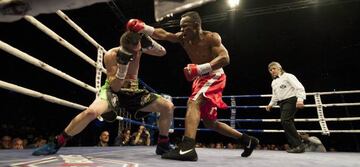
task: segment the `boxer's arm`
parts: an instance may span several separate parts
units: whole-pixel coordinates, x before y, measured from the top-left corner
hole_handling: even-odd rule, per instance
[[[208,40],[206,42],[210,45],[211,49],[211,53],[213,57],[216,57],[214,59],[207,63],[199,64],[188,64],[184,69],[184,74],[187,80],[190,81],[194,80],[198,75],[202,75],[223,67],[229,64],[229,57],[227,49],[222,45],[220,36],[216,33],[212,33],[204,40]]]
[[[116,55],[117,53],[115,48],[114,48],[105,53],[104,57],[104,61],[105,67],[107,71],[107,79],[109,80],[110,86],[113,91],[119,91],[122,86],[124,82],[124,79],[119,79],[119,77],[117,77],[117,74],[119,74],[119,70],[121,70],[118,65],[117,61],[116,60]]]
[[[164,40],[175,43],[179,43],[180,41],[181,34],[180,32],[175,34],[167,31],[161,28],[155,28],[155,29],[152,35],[150,36],[153,38],[157,40]]]
[[[211,48],[211,52],[215,58],[210,62],[210,64],[213,70],[215,70],[223,67],[229,64],[230,62],[230,60],[229,55],[227,50],[222,43],[221,38],[218,33],[213,33],[209,39],[210,45],[212,46]]]
[[[142,38],[141,41],[142,49],[143,53],[145,53],[149,55],[158,56],[164,56],[166,53],[166,49],[150,37],[145,34]]]
[[[155,28],[151,26],[148,25],[141,20],[139,19],[131,19],[127,22],[126,26],[128,30],[139,33],[143,33],[149,35],[153,38],[157,40],[165,40],[176,43],[177,42],[179,42],[179,38],[180,39],[178,35],[168,32],[165,30],[161,28]]]

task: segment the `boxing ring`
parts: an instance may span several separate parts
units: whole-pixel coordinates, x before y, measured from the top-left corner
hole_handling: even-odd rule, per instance
[[[344,91],[322,92],[306,93],[307,97],[306,103],[312,102],[313,100],[314,104],[307,104],[303,107],[308,108],[316,108],[317,118],[296,118],[294,122],[318,122],[321,129],[317,130],[308,129],[302,130],[298,130],[299,132],[316,133],[321,133],[324,135],[330,135],[330,133],[360,133],[360,129],[355,130],[335,129],[329,129],[326,122],[333,121],[331,122],[350,121],[359,121],[360,117],[329,118],[326,118],[324,112],[325,108],[336,107],[341,107],[360,106],[360,102],[342,103],[332,103],[324,104],[321,96],[337,95],[356,94],[360,94],[360,90],[352,90],[350,91]],[[237,105],[238,101],[245,98],[268,98],[268,103],[271,96],[269,93],[264,95],[243,95],[223,96],[224,101],[228,100],[231,105],[229,106],[230,112],[230,119],[217,119],[220,121],[228,122],[232,128],[236,128],[236,123],[241,122],[280,122],[280,119],[237,119],[236,114],[240,112],[251,112],[251,110],[255,110],[259,112],[265,112],[266,105]],[[275,133],[284,132],[283,130],[271,129],[238,129],[236,130],[246,132],[269,133]],[[189,98],[184,96],[177,97],[172,97],[173,100],[186,100]],[[176,106],[177,109],[186,109],[186,106]],[[174,118],[174,120],[184,120],[184,118]],[[184,130],[184,128],[175,128],[175,130]],[[279,108],[279,106],[274,106],[274,108]],[[198,130],[210,130],[208,129],[200,129]],[[311,112],[310,110],[305,112]]]
[[[360,154],[347,152],[325,153],[319,153],[309,152],[302,154],[289,154],[284,151],[255,150],[251,157],[243,159],[240,155],[242,150],[199,148],[197,150],[199,157],[198,162],[183,162],[168,160],[164,160],[155,154],[155,147],[126,146],[124,147],[63,147],[56,155],[35,157],[31,155],[34,149],[16,150],[0,150],[0,166],[137,166],[145,167],[156,166],[174,166],[172,167],[195,166],[205,167],[212,166],[286,166],[306,166],[313,165],[330,167],[331,166],[360,166],[360,162],[357,160]],[[97,91],[100,89],[102,76],[106,71],[102,64],[102,59],[106,50],[61,11],[56,11],[57,14],[81,35],[97,48],[97,61],[93,60],[53,31],[40,22],[32,16],[24,16],[25,19],[50,37],[82,59],[96,68],[95,82],[94,87],[71,76],[12,46],[0,40],[0,48],[5,51],[29,63],[66,80],[93,93],[95,97]],[[316,108],[316,110],[308,111],[313,113],[318,116],[314,118],[296,118],[295,123],[314,122],[321,127],[315,130],[311,129],[299,129],[300,132],[319,133],[325,135],[329,135],[333,133],[360,133],[360,129],[334,129],[328,126],[329,122],[340,122],[359,121],[360,117],[333,117],[329,118],[325,117],[325,112],[328,108],[347,107],[355,107],[360,106],[360,102],[342,103],[323,103],[324,96],[335,95],[359,94],[360,90],[353,90],[349,91],[340,91],[307,93],[308,98],[313,98],[314,105],[308,103],[312,100],[307,100],[305,107],[311,109]],[[222,118],[218,120],[228,123],[232,127],[240,131],[254,133],[278,133],[283,131],[278,129],[242,128],[241,127],[250,127],[242,123],[279,123],[281,120],[272,118],[266,119],[260,119],[258,115],[252,116],[254,118],[237,118],[244,112],[252,111],[257,112],[264,112],[265,105],[251,105],[253,106],[239,105],[238,99],[249,98],[270,98],[272,95],[234,95],[223,97],[230,104],[229,111],[230,119]],[[86,106],[62,99],[1,80],[0,87],[12,91],[30,96],[61,105],[81,110],[85,110]],[[185,115],[186,106],[177,104],[186,104],[187,97],[170,97],[176,105],[176,112]],[[175,117],[173,123],[175,132],[184,130],[183,125],[184,117]],[[141,122],[124,117],[118,116],[117,120],[134,124],[143,124]],[[148,128],[157,129],[155,125],[146,125]],[[207,129],[199,128],[199,131],[210,131]],[[143,83],[144,86],[151,90],[147,85]],[[278,116],[274,110],[273,115]]]
[[[135,146],[127,146],[123,147],[66,147],[61,149],[58,154],[50,156],[45,156],[37,157],[31,156],[32,150],[0,150],[0,166],[44,166],[48,167],[57,166],[83,166],[130,167],[180,167],[192,167],[196,166],[201,167],[231,167],[235,166],[258,167],[289,166],[307,166],[314,165],[324,167],[355,167],[360,165],[358,160],[359,154],[357,153],[340,152],[334,153],[321,153],[309,152],[302,154],[289,154],[284,151],[256,150],[249,158],[242,158],[240,155],[242,150],[230,149],[220,149],[198,148],[197,151],[199,160],[195,162],[188,162],[168,160],[162,159],[154,153],[155,147]]]

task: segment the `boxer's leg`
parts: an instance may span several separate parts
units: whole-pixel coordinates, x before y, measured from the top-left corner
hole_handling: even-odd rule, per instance
[[[64,132],[63,132],[55,137],[54,142],[52,142],[41,147],[37,149],[33,152],[33,155],[49,155],[57,153],[57,152],[66,142],[68,140],[73,136],[81,132],[92,120],[96,119],[96,117],[107,111],[108,111],[108,102],[99,98],[98,98],[94,100],[94,101],[88,108],[79,114],[74,118],[73,119],[65,129]]]
[[[211,107],[201,107],[204,108],[212,110],[210,111],[202,111],[203,117],[203,122],[205,126],[206,127],[215,131],[225,136],[234,138],[235,139],[242,145],[244,146],[244,150],[242,154],[241,155],[242,157],[246,157],[250,156],[255,148],[259,143],[258,139],[252,136],[250,136],[244,133],[241,133],[228,125],[224,123],[218,121],[211,115],[217,115],[216,110],[215,112],[214,107],[210,106]],[[205,119],[205,118],[209,118],[210,119]]]
[[[167,100],[160,96],[156,99],[156,100],[152,102],[144,108],[140,109],[140,111],[149,112],[153,112],[155,111],[160,113],[159,122],[159,132],[158,141],[157,145],[156,152],[157,155],[161,155],[167,152],[171,149],[168,135],[170,126],[173,119],[173,113],[174,107],[173,103]]]
[[[107,111],[108,107],[108,102],[104,100],[97,98],[88,108],[79,114],[74,118],[72,120],[69,124],[65,129],[64,131],[67,135],[72,136],[74,136],[81,132],[89,123],[98,117],[98,116]]]
[[[187,107],[187,111],[185,119],[185,132],[181,143],[179,143],[177,148],[167,153],[162,155],[162,158],[166,159],[170,159],[186,161],[197,161],[198,157],[195,148],[195,139],[197,131],[198,126],[200,121],[200,106],[203,102],[204,98],[205,99],[203,95],[201,95],[195,100],[189,99]]]

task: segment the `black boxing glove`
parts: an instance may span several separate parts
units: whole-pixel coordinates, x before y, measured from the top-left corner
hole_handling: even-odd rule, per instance
[[[125,51],[121,46],[117,53],[117,57],[116,59],[119,64],[126,65],[131,61],[134,59],[134,55],[126,51]]]

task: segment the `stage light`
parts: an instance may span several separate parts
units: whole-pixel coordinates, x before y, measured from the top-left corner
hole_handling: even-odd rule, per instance
[[[234,8],[238,6],[240,2],[240,0],[227,0],[227,4],[228,4],[230,8]]]

